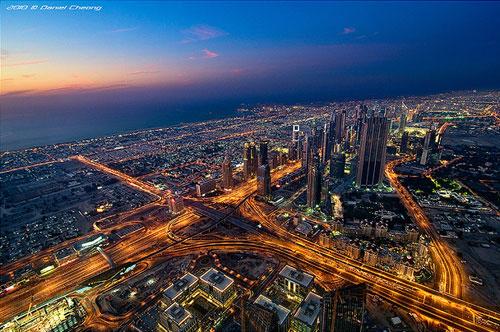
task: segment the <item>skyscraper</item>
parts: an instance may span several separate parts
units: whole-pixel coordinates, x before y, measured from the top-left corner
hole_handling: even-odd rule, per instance
[[[312,140],[310,136],[306,134],[302,147],[302,167],[306,169],[306,173],[309,167],[311,154],[312,148]]]
[[[231,189],[233,186],[233,176],[232,172],[233,172],[231,161],[228,155],[226,155],[222,165],[222,185],[224,189]]]
[[[257,193],[261,196],[265,197],[269,197],[271,194],[271,181],[270,168],[268,164],[264,164],[258,167],[257,176]]]
[[[408,149],[409,132],[403,132],[401,139],[400,150],[401,153],[407,153]]]
[[[400,135],[403,135],[404,132],[406,127],[407,121],[407,116],[406,111],[403,111],[401,115],[400,116],[400,121],[398,130]]]
[[[359,150],[359,157],[357,170],[356,183],[357,187],[364,187],[375,186],[381,184],[383,177],[386,158],[386,147],[387,143],[389,122],[385,117],[374,116],[367,119],[362,128],[361,138],[361,142]]]
[[[258,156],[257,151],[257,146],[255,142],[252,142],[250,150],[251,151],[252,163],[252,171],[254,175],[256,175],[259,164]]]
[[[331,148],[330,137],[331,137],[330,132],[330,128],[329,123],[325,123],[324,125],[322,141],[322,150],[321,148],[322,154],[321,152],[322,159],[322,163],[325,164],[329,160],[331,152]]]
[[[244,144],[243,161],[243,167],[244,175],[245,179],[249,179],[255,176],[258,164],[257,152],[255,143],[253,142],[248,142]]]
[[[357,112],[356,113],[356,120],[355,129],[356,133],[355,144],[359,145],[361,140],[361,136],[363,123],[366,121],[366,117],[368,113],[368,109],[366,105],[360,105]]]
[[[424,138],[422,153],[420,158],[420,162],[418,162],[422,165],[427,165],[429,156],[430,152],[431,154],[432,145],[433,131],[431,130],[426,133],[426,134]],[[434,138],[435,136],[435,131],[434,133]]]
[[[321,200],[321,181],[322,177],[320,165],[319,161],[319,157],[315,153],[312,159],[308,170],[307,189],[307,207],[314,208],[320,204]]]
[[[259,161],[259,166],[262,165],[268,164],[268,142],[266,141],[261,141],[259,145],[259,158],[258,163]]]
[[[340,144],[343,140],[345,135],[345,131],[346,113],[344,109],[343,111],[337,112],[335,116],[335,133],[334,140],[335,138],[335,143]]]
[[[293,125],[292,132],[292,142],[296,143],[299,139],[300,132],[300,128],[299,125]]]
[[[324,196],[322,211],[328,216],[332,216],[333,213],[331,196],[330,189],[330,182],[327,178],[324,182],[324,188],[323,186]]]
[[[337,153],[333,155],[332,155],[330,163],[330,177],[334,179],[339,179],[344,177],[345,172],[346,158],[344,153]]]

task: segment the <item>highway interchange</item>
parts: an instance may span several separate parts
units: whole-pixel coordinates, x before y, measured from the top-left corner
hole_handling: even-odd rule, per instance
[[[438,274],[440,278],[441,290],[437,290],[399,277],[349,258],[289,232],[276,223],[253,196],[256,189],[256,181],[252,180],[242,184],[231,192],[209,199],[186,201],[188,207],[183,214],[168,222],[141,230],[115,244],[105,247],[106,252],[117,265],[135,263],[139,266],[134,275],[159,264],[167,259],[199,252],[218,251],[231,252],[244,251],[271,254],[283,261],[317,273],[324,278],[340,278],[353,283],[366,282],[370,294],[375,295],[388,302],[415,314],[432,325],[463,331],[500,331],[500,314],[461,299],[462,293],[463,273],[447,245],[440,241],[425,215],[397,179],[394,168],[401,160],[388,163],[386,171],[387,177],[418,225],[432,240],[431,248],[435,254]],[[93,255],[78,260],[58,269],[37,283],[26,285],[20,289],[0,299],[0,321],[4,322],[36,305],[59,295],[72,293],[88,279],[110,269],[102,255]],[[83,325],[93,329],[108,330],[125,323],[133,316],[121,317],[109,317],[100,313],[94,304],[96,296],[105,290],[97,286],[82,298],[89,315]],[[133,187],[155,194],[160,198],[153,205],[160,206],[164,203],[165,195],[150,185],[91,160],[77,157],[82,162],[119,178]],[[244,227],[246,231],[236,238],[217,233],[217,225],[228,221]],[[299,164],[295,163],[273,173],[273,182],[299,168]],[[197,227],[197,232],[186,237],[179,237],[176,233],[189,227]],[[134,213],[141,214],[143,209],[128,213],[128,220],[133,219]],[[35,260],[51,252],[45,251],[30,258]],[[6,267],[7,271],[17,268],[17,263]],[[222,202],[228,208],[222,211],[218,209]],[[236,217],[236,209],[242,217]]]

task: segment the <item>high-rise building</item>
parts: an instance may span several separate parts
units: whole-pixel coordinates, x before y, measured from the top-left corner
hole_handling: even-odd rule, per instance
[[[296,143],[299,139],[300,133],[300,129],[299,125],[293,125],[292,130],[292,142]]]
[[[402,136],[401,137],[400,152],[403,153],[407,153],[408,149],[409,132],[403,132]]]
[[[231,160],[228,155],[226,155],[222,165],[222,187],[225,189],[229,189],[233,188],[233,171],[232,167]]]
[[[388,133],[389,121],[384,117],[375,116],[367,119],[362,128],[361,138],[361,142],[359,150],[359,157],[357,170],[356,183],[357,187],[363,187],[376,186],[382,183],[386,158],[386,152]]]
[[[243,164],[244,175],[245,179],[249,179],[255,176],[258,164],[257,150],[254,142],[248,142],[244,144],[243,161],[244,166]]]
[[[304,144],[304,138],[301,134],[301,137],[300,135],[296,144],[296,159],[294,160],[300,160],[303,158]]]
[[[333,155],[332,155],[330,163],[330,177],[335,179],[339,179],[344,177],[345,171],[346,162],[346,158],[344,153],[337,153]]]
[[[331,151],[331,147],[330,136],[331,138],[330,132],[329,123],[325,123],[324,126],[323,133],[321,150],[322,162],[324,164],[326,164],[330,157]]]
[[[327,179],[325,180],[324,191],[324,199],[323,203],[322,210],[327,216],[332,216],[333,212],[332,199],[331,194],[329,188],[330,190],[329,180]]]
[[[307,135],[306,135],[303,143],[302,156],[302,167],[306,169],[306,173],[308,169],[310,162],[312,150],[312,141],[311,136]]]
[[[360,284],[341,288],[331,293],[324,297],[323,306],[322,329],[324,331],[335,332],[360,332],[363,330],[366,302],[366,284]]]
[[[297,143],[290,142],[288,145],[288,155],[290,160],[297,160]],[[271,165],[271,162],[270,163]]]
[[[311,129],[311,134],[309,138],[309,142],[311,145],[311,147],[317,148],[318,144],[318,132],[317,127],[315,122],[314,122]]]
[[[261,196],[265,197],[269,197],[271,194],[271,181],[270,168],[268,164],[264,164],[260,166],[259,167],[257,173],[257,193]]]
[[[256,175],[259,164],[257,149],[257,145],[254,143],[252,143],[250,151],[251,151],[252,163],[252,170],[254,175]]]
[[[418,162],[422,165],[427,165],[431,147],[431,145],[432,131],[428,131],[425,136],[424,139],[421,157],[420,158],[420,162]]]
[[[321,182],[322,176],[319,161],[317,154],[315,154],[312,159],[311,163],[308,169],[307,188],[307,206],[311,208],[315,208],[320,204],[321,200]]]
[[[342,110],[344,111],[337,112],[335,116],[335,135],[334,137],[335,143],[339,144],[343,141],[345,134],[346,110]]]
[[[399,128],[398,129],[400,135],[402,135],[405,131],[406,126],[407,122],[407,114],[404,110],[400,116]]]
[[[268,164],[268,142],[266,141],[262,141],[259,145],[259,159],[258,161],[259,163],[258,166]]]

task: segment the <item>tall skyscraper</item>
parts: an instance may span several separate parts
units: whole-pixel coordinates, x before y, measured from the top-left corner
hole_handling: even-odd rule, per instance
[[[408,149],[409,132],[403,132],[402,136],[401,137],[400,152],[403,153],[407,153]]]
[[[323,191],[324,198],[323,203],[322,210],[327,216],[331,216],[333,213],[331,196],[330,189],[330,182],[327,178],[324,182]]]
[[[262,141],[259,145],[259,166],[262,165],[268,164],[268,142],[266,141]]]
[[[271,194],[271,181],[270,168],[268,164],[264,164],[258,167],[257,176],[257,193],[261,196],[265,197],[269,197]]]
[[[323,132],[321,153],[322,159],[322,164],[326,164],[330,157],[331,152],[330,133],[329,123],[325,123],[324,126]]]
[[[222,165],[222,185],[224,189],[229,189],[233,188],[233,171],[231,161],[228,155],[226,155]]]
[[[386,151],[389,122],[385,117],[374,116],[367,119],[362,128],[360,148],[359,149],[359,157],[357,170],[356,183],[357,187],[363,187],[376,186],[382,183],[386,158]]]
[[[306,169],[306,173],[307,171],[310,163],[310,159],[312,148],[312,140],[310,136],[306,134],[302,147],[302,167]]]
[[[307,193],[307,207],[314,208],[320,204],[321,200],[321,181],[322,177],[320,165],[319,161],[319,157],[315,153],[312,159],[308,170]]]
[[[344,109],[343,111],[337,112],[335,116],[335,133],[334,140],[335,138],[335,143],[340,144],[343,140],[345,135],[345,131],[346,113]]]
[[[434,135],[432,130],[431,130],[426,133],[426,134],[424,138],[422,153],[420,158],[420,162],[418,162],[422,165],[427,165],[429,156],[431,152],[432,147],[432,140],[433,136],[435,137],[435,133],[434,131]]]
[[[404,132],[406,127],[407,121],[407,115],[406,111],[403,111],[400,116],[399,128],[398,129],[400,135],[403,135]]]
[[[298,160],[302,158],[301,149],[301,134],[299,125],[293,125],[292,130],[292,139],[290,144],[289,145],[289,156],[290,160]]]
[[[251,150],[252,164],[252,170],[254,175],[256,175],[259,164],[257,149],[257,147],[256,143],[252,142],[250,152]]]
[[[300,133],[300,129],[299,125],[293,125],[292,132],[292,142],[296,143],[299,139]]]
[[[243,167],[244,175],[245,179],[249,179],[255,176],[258,164],[257,150],[254,142],[248,142],[244,144],[243,161]]]
[[[339,179],[344,177],[345,172],[346,158],[344,153],[337,153],[333,155],[332,155],[330,163],[330,177],[334,179]]]
[[[360,144],[361,140],[362,127],[366,119],[368,112],[368,107],[365,105],[360,105],[356,114],[355,132],[356,132],[355,144],[358,146]]]

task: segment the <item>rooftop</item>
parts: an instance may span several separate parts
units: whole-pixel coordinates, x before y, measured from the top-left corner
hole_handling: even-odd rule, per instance
[[[262,294],[253,302],[265,308],[276,312],[279,321],[279,325],[283,325],[282,324],[286,319],[290,313],[290,312],[291,311],[284,307],[273,302],[268,298],[262,295]]]
[[[191,313],[184,308],[179,305],[178,303],[174,302],[171,306],[166,309],[165,312],[171,321],[175,322],[178,326],[181,326],[188,321],[192,317]]]
[[[296,320],[297,319],[303,322],[308,326],[313,326],[320,312],[321,308],[321,303],[322,297],[312,292],[310,292],[297,310],[294,316]]]
[[[164,296],[165,296],[172,301],[174,301],[183,293],[190,287],[198,281],[198,277],[197,277],[190,273],[186,273],[185,275],[178,279],[164,291]]]
[[[296,269],[288,265],[287,265],[280,271],[279,275],[288,279],[304,287],[309,287],[309,286],[312,282],[314,278],[313,276],[302,271]]]
[[[234,283],[234,279],[230,278],[223,273],[213,268],[211,268],[201,276],[200,279],[201,280],[206,283],[211,285],[215,288],[221,292],[223,292],[230,286]]]

